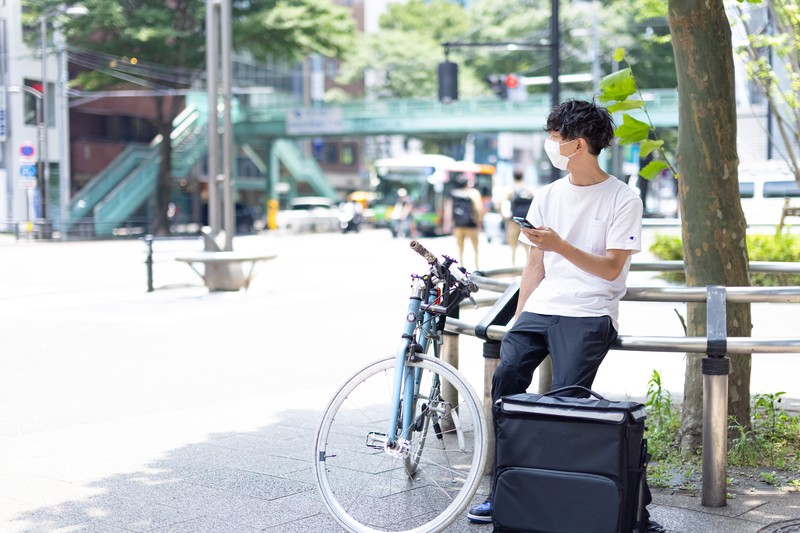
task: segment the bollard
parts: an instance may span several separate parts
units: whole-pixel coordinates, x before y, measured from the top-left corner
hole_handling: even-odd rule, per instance
[[[500,347],[501,343],[497,341],[485,341],[483,346],[484,368],[484,414],[487,422],[488,432],[488,436],[487,457],[494,458],[495,445],[492,406],[491,386],[494,372],[500,362]],[[492,475],[493,460],[487,460],[486,465],[485,475]]]
[[[548,355],[542,362],[537,369],[538,373],[538,394],[544,394],[552,390],[552,360],[549,355]]]
[[[443,332],[442,338],[441,359],[458,369],[459,365],[459,335]],[[459,400],[457,391],[449,381],[445,381],[442,385],[442,398],[454,406],[459,405]],[[452,429],[452,427],[445,427],[452,424],[452,421],[442,421],[451,423],[442,425],[446,429]]]
[[[145,243],[147,248],[146,266],[147,274],[147,292],[154,292],[153,279],[153,235],[147,234],[144,238]]]
[[[728,376],[730,372],[730,359],[726,357],[727,349],[726,308],[726,288],[722,286],[707,286],[707,356],[702,359],[703,393],[702,505],[708,507],[722,507],[726,505],[727,449],[728,386]]]

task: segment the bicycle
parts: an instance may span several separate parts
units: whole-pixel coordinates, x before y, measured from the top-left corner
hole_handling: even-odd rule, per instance
[[[317,432],[314,451],[314,470],[319,491],[326,507],[340,525],[348,531],[402,531],[427,532],[441,531],[456,519],[470,503],[482,479],[486,461],[488,432],[481,400],[455,367],[439,359],[446,317],[464,300],[478,289],[465,269],[457,267],[454,259],[444,256],[442,263],[418,242],[412,240],[411,248],[425,258],[429,266],[427,274],[412,276],[412,289],[401,343],[395,355],[375,361],[357,372],[345,382],[326,407]],[[435,435],[438,446],[429,443]]]

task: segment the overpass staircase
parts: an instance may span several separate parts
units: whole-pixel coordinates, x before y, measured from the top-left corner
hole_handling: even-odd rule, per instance
[[[70,231],[80,224],[92,226],[94,235],[107,236],[112,234],[114,229],[127,220],[139,210],[145,202],[155,194],[163,139],[158,135],[149,145],[138,144],[129,146],[112,161],[103,171],[98,174],[71,199],[65,223],[65,230]],[[183,179],[207,152],[206,115],[193,106],[188,106],[175,118],[170,139],[172,146],[172,175],[174,179]]]

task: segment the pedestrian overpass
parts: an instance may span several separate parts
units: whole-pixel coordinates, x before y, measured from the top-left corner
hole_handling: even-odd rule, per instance
[[[243,106],[239,110],[235,128],[235,136],[242,140],[257,138],[285,138],[390,135],[429,135],[508,132],[517,133],[541,132],[552,105],[548,94],[531,95],[524,101],[501,100],[495,97],[464,100],[445,104],[433,99],[398,99],[365,101],[308,108],[280,105]],[[678,97],[675,89],[658,89],[643,92],[654,127],[678,127]],[[563,100],[571,98],[592,99],[592,94],[564,92]],[[644,112],[636,110],[627,112],[641,120],[646,120]]]
[[[410,136],[443,135],[457,136],[473,133],[522,133],[541,132],[551,107],[550,95],[531,95],[524,101],[500,100],[494,97],[465,100],[444,104],[434,99],[390,99],[308,107],[277,99],[262,99],[258,106],[236,103],[233,108],[234,142],[267,179],[238,176],[234,183],[238,190],[275,191],[281,166],[286,169],[293,186],[303,182],[320,195],[333,197],[334,192],[316,161],[305,158],[290,140],[314,137],[358,137],[378,135],[406,135]],[[148,145],[135,145],[124,151],[72,198],[64,222],[65,230],[88,221],[96,235],[108,235],[141,209],[155,193],[162,138],[158,137]],[[186,108],[173,122],[173,132],[169,140],[173,146],[172,177],[177,182],[184,179],[205,160],[208,146],[207,119],[208,115],[207,94],[200,92],[188,96]],[[678,98],[675,89],[643,91],[649,114],[655,127],[678,127]],[[563,92],[563,100],[571,98],[591,99],[592,95]],[[635,110],[632,115],[645,121],[644,112]]]

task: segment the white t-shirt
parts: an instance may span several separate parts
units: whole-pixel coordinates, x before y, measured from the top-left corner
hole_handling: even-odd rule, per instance
[[[612,176],[600,183],[588,186],[576,186],[571,183],[568,175],[544,187],[534,198],[527,217],[536,227],[550,227],[562,238],[579,249],[597,255],[604,255],[608,249],[632,250],[634,254],[641,250],[641,234],[643,206],[639,195],[626,184]],[[526,302],[524,310],[541,314],[580,317],[610,316],[617,330],[618,304],[626,291],[626,280],[630,264],[630,256],[619,276],[611,282],[580,269],[557,253],[544,251],[543,259],[545,276]],[[531,244],[522,233],[519,241]]]

